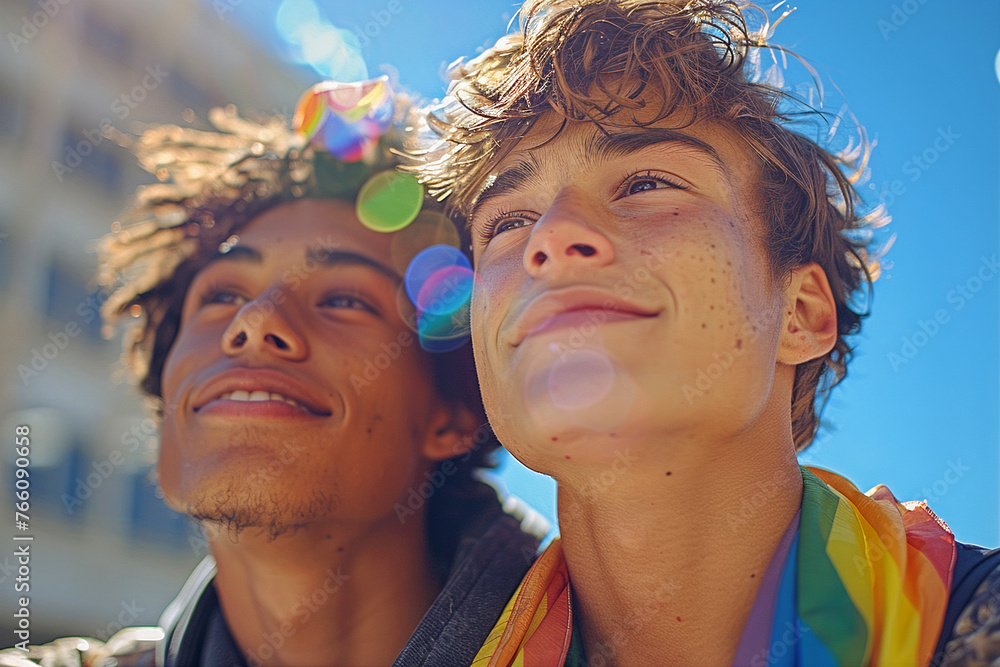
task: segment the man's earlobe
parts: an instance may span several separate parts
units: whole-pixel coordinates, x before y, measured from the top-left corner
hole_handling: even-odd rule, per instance
[[[809,263],[795,268],[785,292],[785,305],[777,361],[789,365],[797,365],[826,355],[836,344],[838,334],[836,304],[826,274],[817,263]]]
[[[473,448],[477,445],[477,430],[483,424],[470,409],[463,404],[459,403],[441,409],[433,430],[429,432],[423,447],[423,455],[431,460],[439,461],[461,455]]]

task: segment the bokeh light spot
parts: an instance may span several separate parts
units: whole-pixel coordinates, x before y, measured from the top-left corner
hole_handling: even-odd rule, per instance
[[[549,396],[556,407],[565,410],[577,410],[592,406],[607,396],[615,380],[615,371],[613,365],[604,353],[593,349],[575,349],[568,351],[557,359],[549,372],[548,381]]]
[[[356,209],[358,219],[369,229],[382,232],[393,232],[404,228],[416,218],[423,204],[424,194],[423,188],[414,175],[394,170],[388,170],[372,176],[361,189],[357,198]]]
[[[447,352],[458,348],[466,342],[469,332],[469,305],[475,276],[468,259],[461,251],[451,245],[436,245],[425,249],[416,255],[410,263],[404,275],[404,285],[408,296],[417,308],[417,327],[421,348],[431,352]]]
[[[441,245],[436,245],[425,249],[416,255],[409,265],[404,275],[404,282],[408,296],[413,303],[419,305],[419,295],[421,290],[430,277],[440,270],[452,267],[463,267],[471,270],[471,265],[467,257],[459,250],[451,246]]]
[[[429,352],[438,353],[449,352],[457,349],[467,342],[469,333],[469,314],[468,307],[458,309],[452,313],[438,315],[423,313],[418,313],[418,325],[419,341],[422,348]]]
[[[473,284],[473,272],[470,268],[463,266],[449,266],[440,269],[431,274],[424,283],[418,294],[416,305],[422,312],[433,315],[444,315],[453,313],[467,305],[470,301]]]

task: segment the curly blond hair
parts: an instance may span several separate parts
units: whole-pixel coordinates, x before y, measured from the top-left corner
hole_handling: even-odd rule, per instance
[[[426,115],[427,126],[410,147],[411,166],[432,195],[447,200],[452,215],[465,216],[486,177],[544,114],[555,114],[568,121],[601,124],[620,112],[644,110],[644,122],[632,120],[638,127],[678,117],[681,128],[703,120],[729,129],[749,148],[759,167],[754,204],[767,228],[763,239],[774,278],[785,279],[794,267],[814,261],[825,270],[837,305],[838,337],[832,352],[796,367],[791,410],[794,443],[800,452],[814,439],[830,389],[845,377],[853,349],[846,338],[858,333],[866,312],[856,302],[878,274],[878,254],[871,251],[872,229],[887,221],[881,208],[862,216],[855,208],[861,201],[854,185],[866,167],[870,146],[864,135],[852,151],[836,155],[789,127],[809,116],[826,121],[827,117],[778,87],[753,80],[753,54],[770,49],[787,53],[767,43],[774,26],[768,23],[766,13],[747,3],[719,0],[664,1],[660,0],[528,0],[521,10],[521,31],[506,36],[476,59],[452,66],[448,98]],[[747,13],[759,10],[764,19],[758,31],[748,29]],[[649,99],[660,106],[649,115]]]

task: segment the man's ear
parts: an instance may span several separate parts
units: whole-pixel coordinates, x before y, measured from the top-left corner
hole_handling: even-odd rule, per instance
[[[430,460],[439,461],[454,457],[465,453],[475,445],[477,428],[483,423],[463,402],[458,402],[448,405],[441,405],[422,448],[423,455]]]
[[[817,263],[808,263],[794,269],[785,292],[785,308],[783,313],[782,328],[777,358],[778,362],[790,365],[797,365],[824,356],[835,346],[838,336],[836,306],[826,274]]]

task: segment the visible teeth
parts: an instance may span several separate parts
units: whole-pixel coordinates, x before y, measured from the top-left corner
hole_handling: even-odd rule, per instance
[[[269,392],[262,390],[257,390],[250,392],[243,390],[237,390],[232,392],[222,394],[219,398],[222,400],[228,400],[252,402],[269,401],[267,400],[284,402],[298,408],[304,407],[293,399],[284,396],[278,393]]]
[[[270,393],[270,400],[283,401],[295,407],[301,407],[301,405],[294,400],[283,396],[279,394],[275,393]]]

